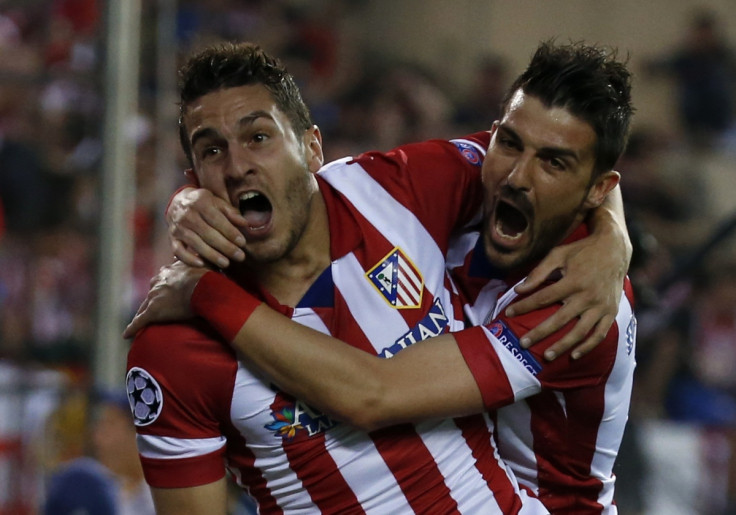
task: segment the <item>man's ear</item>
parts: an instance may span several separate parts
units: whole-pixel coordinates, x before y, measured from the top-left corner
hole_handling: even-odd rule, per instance
[[[312,173],[316,173],[321,168],[324,163],[324,157],[322,145],[322,138],[320,130],[318,126],[314,125],[305,132],[303,141],[306,149],[306,159],[309,169]]]
[[[596,208],[601,205],[608,194],[620,181],[620,174],[617,172],[612,170],[603,173],[598,176],[588,192],[585,203],[585,208]]]

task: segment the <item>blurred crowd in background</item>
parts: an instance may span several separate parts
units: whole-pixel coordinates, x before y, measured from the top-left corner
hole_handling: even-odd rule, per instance
[[[0,1],[0,514],[35,513],[54,491],[53,474],[90,457],[116,479],[118,500],[132,513],[145,513],[140,500],[140,470],[120,463],[132,454],[133,431],[109,429],[131,425],[125,416],[108,417],[103,409],[118,392],[93,392],[90,363],[94,345],[99,223],[103,117],[104,7],[102,0]],[[680,42],[638,58],[633,70],[639,82],[665,77],[676,85],[679,96],[671,107],[681,122],[677,127],[635,126],[627,152],[617,167],[623,171],[622,189],[635,250],[630,274],[638,293],[639,353],[631,420],[619,461],[617,490],[622,513],[647,513],[655,490],[672,503],[672,513],[736,513],[736,448],[736,202],[714,202],[708,197],[720,174],[736,174],[736,55],[717,12],[694,11]],[[353,48],[334,20],[356,2],[323,1],[315,3],[286,1],[180,0],[177,7],[176,39],[182,53],[199,43],[221,39],[250,39],[282,58],[296,78],[324,136],[327,160],[431,137],[454,137],[490,127],[512,75],[502,52],[480,58],[474,79],[450,92],[426,69]],[[156,133],[157,64],[149,51],[141,55],[140,113],[127,129],[137,144],[134,280],[128,293],[131,316],[145,295],[149,279],[167,257],[160,230],[167,198],[157,195],[155,151],[163,136]],[[156,2],[143,1],[143,48],[155,38]],[[106,453],[94,430],[102,423],[116,453]],[[171,169],[173,187],[185,178]],[[657,451],[667,437],[675,446]],[[183,156],[177,154],[178,171],[186,167]]]

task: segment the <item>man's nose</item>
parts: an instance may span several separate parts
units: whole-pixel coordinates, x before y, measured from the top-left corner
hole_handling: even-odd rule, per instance
[[[227,168],[227,173],[229,177],[240,179],[248,175],[255,173],[255,168],[252,153],[248,148],[238,144],[230,145],[229,164]]]
[[[534,157],[522,153],[515,159],[507,176],[505,181],[512,189],[527,191],[531,189],[530,179],[534,162]]]

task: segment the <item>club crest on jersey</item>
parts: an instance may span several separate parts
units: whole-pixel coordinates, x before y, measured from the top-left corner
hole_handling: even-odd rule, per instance
[[[458,149],[461,155],[471,164],[479,167],[482,163],[482,158],[480,153],[477,148],[470,144],[459,140],[452,140],[452,142]]]
[[[162,389],[152,375],[142,368],[134,367],[128,371],[126,378],[126,387],[128,399],[134,418],[134,424],[137,426],[146,426],[154,422],[160,414],[163,406],[163,400]]]
[[[400,248],[396,247],[377,264],[365,274],[378,291],[392,307],[397,309],[418,308],[421,302],[424,285],[422,275]]]
[[[499,320],[488,325],[487,328],[491,333],[513,356],[519,362],[532,374],[536,375],[542,370],[542,366],[534,357],[529,350],[522,348],[519,342],[519,339],[507,325],[503,321]]]

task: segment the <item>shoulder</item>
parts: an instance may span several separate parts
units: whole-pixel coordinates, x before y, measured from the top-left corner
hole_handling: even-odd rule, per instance
[[[222,418],[232,393],[238,366],[235,356],[229,345],[217,338],[213,330],[203,321],[197,320],[186,323],[156,324],[146,328],[137,335],[128,354],[126,385],[130,404],[133,408],[136,425],[154,428],[167,426],[178,427],[193,418],[198,420],[191,425],[197,427]]]
[[[544,352],[552,345],[560,340],[570,332],[579,320],[575,319],[569,322],[560,329],[534,345],[528,349],[540,365],[539,379],[548,385],[558,388],[569,387],[576,387],[597,384],[605,379],[612,369],[616,359],[618,347],[618,327],[614,322],[603,341],[594,349],[586,355],[584,359],[573,360],[570,355],[571,351],[567,352],[551,362],[544,359]],[[507,329],[517,341],[532,329],[540,324],[560,309],[562,305],[556,304],[528,313],[514,317],[498,316]]]
[[[198,388],[218,390],[228,384],[227,377],[233,377],[238,369],[234,351],[204,322],[198,319],[187,323],[155,324],[145,328],[137,335],[128,353],[128,379],[139,376],[148,378],[152,382],[156,382],[165,390],[182,392],[189,389],[192,379],[196,377]]]
[[[189,361],[201,361],[202,357],[206,355],[226,358],[235,355],[231,349],[208,324],[200,319],[196,319],[183,323],[152,324],[141,330],[135,338],[128,354],[129,360],[134,360],[174,362],[180,364]]]

